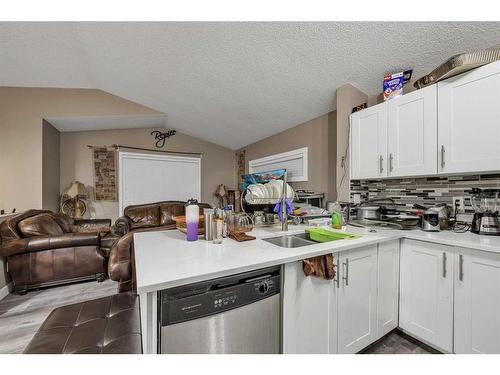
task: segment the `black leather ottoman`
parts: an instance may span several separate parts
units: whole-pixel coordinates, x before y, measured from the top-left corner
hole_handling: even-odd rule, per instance
[[[121,293],[115,295],[57,308],[51,312],[25,350],[24,354],[142,354],[139,306],[139,297],[133,293]]]

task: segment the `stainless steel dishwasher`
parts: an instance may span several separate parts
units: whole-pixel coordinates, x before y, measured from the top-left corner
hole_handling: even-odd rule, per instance
[[[159,292],[159,353],[280,353],[280,318],[281,314],[280,291],[280,267],[273,267],[165,290]]]

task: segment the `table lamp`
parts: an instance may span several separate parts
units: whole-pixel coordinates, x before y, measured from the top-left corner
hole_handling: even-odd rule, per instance
[[[72,216],[76,219],[82,218],[82,217],[86,210],[86,205],[84,200],[88,199],[88,195],[84,184],[78,181],[74,181],[64,193],[65,196],[69,198],[72,202],[73,214]]]

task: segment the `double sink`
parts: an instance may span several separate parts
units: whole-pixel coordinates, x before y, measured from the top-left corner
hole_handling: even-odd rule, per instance
[[[283,235],[269,238],[265,238],[262,240],[284,248],[295,248],[312,245],[320,243],[311,239],[308,232],[301,233],[290,235]],[[332,239],[326,242],[333,241],[350,238],[353,236],[347,233],[344,235],[338,233],[336,238]]]

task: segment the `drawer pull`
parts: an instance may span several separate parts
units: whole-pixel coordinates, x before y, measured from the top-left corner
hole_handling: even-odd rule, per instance
[[[443,145],[441,145],[441,168],[444,169],[445,167],[445,146]]]
[[[463,269],[463,256],[461,253],[459,256],[459,281],[463,281],[464,274]]]
[[[344,271],[344,275],[346,276],[343,276],[344,284],[346,286],[348,286],[349,282],[349,259],[347,258],[345,262],[343,263]]]
[[[442,277],[445,278],[446,278],[447,273],[446,266],[447,260],[447,256],[445,252],[443,252],[443,256],[442,260],[443,258],[442,269]]]

